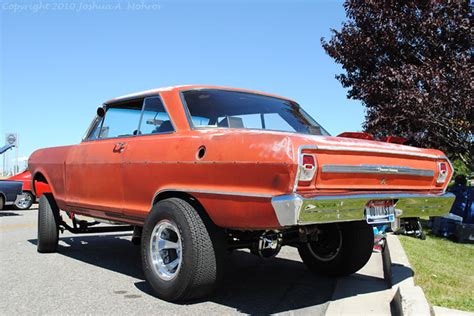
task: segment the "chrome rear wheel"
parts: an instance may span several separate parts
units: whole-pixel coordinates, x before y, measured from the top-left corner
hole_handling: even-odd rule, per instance
[[[174,223],[165,219],[157,223],[152,232],[152,239],[150,243],[150,258],[152,258],[153,268],[154,272],[161,278],[164,280],[171,280],[177,275],[181,267],[182,259],[182,245],[181,236],[177,227]]]
[[[182,301],[205,296],[211,293],[222,276],[225,239],[221,235],[222,231],[210,223],[206,224],[192,204],[181,198],[169,198],[160,201],[155,204],[146,219],[143,227],[141,239],[141,247],[142,261],[145,278],[156,296],[167,301]]]
[[[342,235],[341,230],[338,224],[331,224],[327,225],[324,225],[325,229],[322,229],[318,235],[318,240],[314,242],[309,242],[306,244],[310,252],[313,256],[319,260],[324,262],[328,262],[336,258],[341,250],[342,244]]]
[[[366,264],[370,257],[373,249],[374,239],[373,228],[364,221],[358,221],[354,222],[324,224],[320,225],[316,236],[310,241],[299,245],[298,250],[303,261],[310,270],[317,273],[337,276],[346,275],[354,273],[360,269]]]

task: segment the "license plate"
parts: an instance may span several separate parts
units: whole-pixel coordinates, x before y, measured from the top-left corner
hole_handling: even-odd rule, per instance
[[[366,220],[368,224],[390,223],[395,220],[395,206],[393,200],[378,200],[374,201],[369,201],[365,207],[365,214]]]

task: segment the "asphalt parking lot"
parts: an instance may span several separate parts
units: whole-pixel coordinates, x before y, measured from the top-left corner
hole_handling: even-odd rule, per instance
[[[0,210],[0,281],[1,313],[6,315],[19,314],[139,314],[149,313],[158,314],[228,314],[243,313],[250,314],[289,313],[319,315],[368,314],[390,314],[389,304],[392,294],[384,283],[380,254],[374,254],[368,264],[357,274],[342,278],[335,278],[314,275],[305,268],[295,249],[286,246],[276,258],[263,260],[244,251],[235,251],[230,257],[228,269],[223,283],[214,296],[204,300],[177,304],[169,303],[153,297],[141,271],[139,248],[130,242],[131,235],[127,233],[84,235],[61,234],[59,252],[54,254],[38,254],[36,248],[37,205],[28,211]]]

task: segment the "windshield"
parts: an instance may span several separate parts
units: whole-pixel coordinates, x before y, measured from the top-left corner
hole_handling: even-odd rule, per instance
[[[192,126],[199,128],[212,127],[235,128],[257,129],[299,133],[315,135],[330,135],[325,130],[295,103],[287,100],[255,94],[235,91],[217,90],[207,89],[209,90],[190,90],[182,92],[192,122]]]

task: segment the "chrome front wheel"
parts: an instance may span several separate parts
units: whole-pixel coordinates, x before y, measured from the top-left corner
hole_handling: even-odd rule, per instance
[[[182,244],[180,232],[176,225],[171,221],[164,219],[157,223],[153,230],[149,249],[150,253],[150,257],[152,260],[152,266],[155,273],[163,280],[170,280],[176,277],[181,267],[182,259]]]

